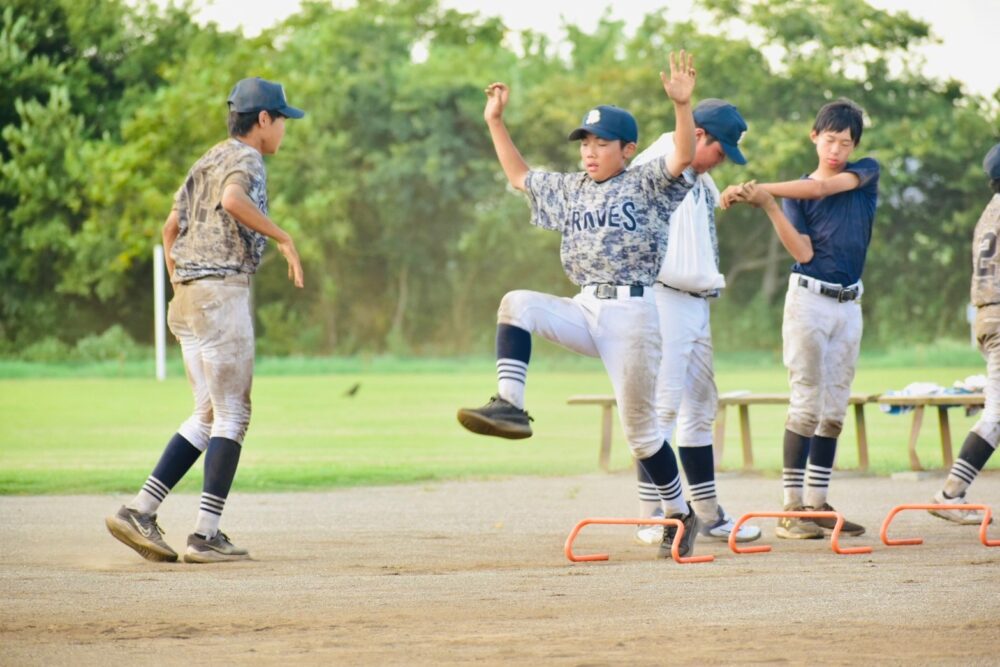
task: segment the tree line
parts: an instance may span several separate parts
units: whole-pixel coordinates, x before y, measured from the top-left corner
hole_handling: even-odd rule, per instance
[[[441,8],[435,0],[360,0],[348,9],[307,1],[297,14],[255,38],[195,23],[190,8],[109,0],[7,0],[0,18],[0,355],[14,356],[46,339],[71,344],[117,325],[140,343],[152,340],[152,250],[176,190],[194,159],[226,135],[226,96],[236,79],[257,75],[284,83],[291,103],[308,111],[306,119],[291,123],[280,154],[268,160],[272,216],[293,234],[304,260],[306,290],[289,289],[282,260],[271,247],[254,284],[260,352],[272,354],[454,354],[491,350],[496,305],[504,292],[517,287],[572,294],[558,259],[559,236],[530,227],[526,203],[507,188],[482,121],[483,86],[498,79],[513,86],[507,125],[531,166],[562,171],[577,170],[577,150],[564,136],[597,103],[612,103],[630,109],[640,122],[640,148],[674,125],[657,76],[671,50],[684,48],[696,54],[699,77],[696,97],[724,97],[738,106],[751,127],[743,144],[748,166],[724,165],[714,172],[718,183],[795,178],[816,166],[808,134],[816,109],[832,98],[847,96],[865,107],[870,120],[857,155],[875,155],[882,165],[880,204],[865,274],[866,346],[964,336],[972,230],[988,196],[979,162],[1000,135],[1000,89],[990,99],[968,93],[960,83],[922,76],[914,48],[933,38],[927,25],[907,14],[877,11],[862,0],[704,0],[701,10],[708,20],[674,21],[668,11],[650,13],[632,32],[606,14],[591,33],[569,24],[561,44],[536,31],[512,32],[497,18]],[[783,280],[791,263],[761,212],[739,207],[718,215],[721,261],[729,286],[714,308],[716,346],[732,349],[773,349],[779,343]]]

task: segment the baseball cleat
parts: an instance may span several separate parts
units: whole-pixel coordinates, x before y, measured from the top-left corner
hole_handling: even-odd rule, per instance
[[[247,550],[233,545],[226,534],[219,531],[211,538],[206,538],[196,533],[189,535],[184,560],[188,563],[212,563],[251,560]]]
[[[963,525],[970,525],[981,524],[983,519],[983,513],[977,509],[955,509],[953,510],[927,510],[931,515]],[[953,498],[949,498],[944,495],[943,491],[938,491],[931,501],[935,504],[948,504],[961,505],[968,504],[964,493]],[[990,522],[992,524],[992,516]]]
[[[847,520],[845,517],[840,533],[841,535],[852,536],[859,536],[865,533],[865,527]],[[822,529],[826,535],[831,534],[837,523],[836,519],[828,518],[818,518],[811,520]],[[826,511],[837,511],[828,503],[824,503],[821,507],[812,507],[806,506],[805,510]]]
[[[717,509],[717,520],[711,523],[702,522],[700,530],[700,535],[728,542],[731,533],[732,533],[735,523],[733,519],[725,513],[720,505]],[[739,543],[750,542],[759,539],[761,535],[761,528],[754,526],[745,524],[740,526],[735,541]]]
[[[496,394],[487,404],[479,408],[463,408],[458,411],[457,416],[459,422],[467,429],[475,433],[510,439],[521,439],[530,437],[533,433],[529,423],[533,420],[526,411],[518,408]]]
[[[778,521],[775,533],[777,537],[785,539],[821,539],[824,535],[823,529],[819,526],[811,519],[805,519],[797,517],[781,517]],[[784,508],[784,511],[804,511],[809,508],[802,506],[789,505]]]
[[[675,514],[666,518],[681,519],[685,529],[678,549],[679,557],[686,557],[693,551],[693,547],[700,528],[700,523],[689,502],[687,515]],[[672,547],[678,531],[677,527],[673,525],[665,525],[663,529],[663,537],[658,550],[657,558],[672,559]]]
[[[111,535],[134,550],[141,556],[147,560],[160,562],[173,562],[178,559],[178,555],[164,540],[162,536],[163,532],[156,520],[158,515],[141,513],[123,505],[115,515],[105,518],[106,526]]]

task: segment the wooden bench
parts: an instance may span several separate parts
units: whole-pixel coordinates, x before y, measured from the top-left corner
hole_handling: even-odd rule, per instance
[[[737,406],[739,411],[741,439],[744,469],[748,470],[754,467],[749,412],[750,405],[789,405],[789,394],[754,393],[743,391],[736,391],[719,395],[714,431],[714,452],[717,465],[721,462],[725,440],[726,409],[730,406]],[[865,394],[851,394],[848,405],[853,406],[855,415],[858,457],[858,469],[867,472],[869,465],[867,433],[863,406],[878,397]]]
[[[740,424],[743,459],[743,468],[748,470],[753,468],[753,458],[749,414],[749,406],[754,405],[788,405],[789,398],[787,394],[758,394],[743,391],[726,393],[719,396],[714,431],[714,456],[717,468],[721,464],[724,446],[726,411],[728,406],[738,406],[740,413]],[[570,397],[567,402],[571,405],[599,405],[602,410],[599,461],[600,468],[608,472],[610,465],[610,456],[613,428],[613,408],[617,405],[614,395],[576,395]],[[876,397],[865,395],[855,394],[850,397],[850,404],[854,406],[856,425],[859,468],[864,471],[869,467],[867,436],[863,406]]]
[[[948,407],[984,407],[985,395],[981,393],[965,394],[901,395],[884,395],[877,397],[877,402],[882,405],[908,407],[914,407],[914,412],[908,445],[911,470],[924,470],[916,451],[916,446],[926,407],[937,407],[938,413],[943,462],[946,469],[950,469],[953,463],[952,442],[948,412]]]

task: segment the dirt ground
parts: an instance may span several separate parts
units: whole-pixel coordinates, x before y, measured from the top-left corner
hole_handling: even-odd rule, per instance
[[[1000,664],[1000,550],[981,545],[976,528],[953,525],[919,512],[904,512],[894,523],[893,536],[924,536],[925,545],[888,548],[877,540],[881,520],[895,503],[927,502],[942,478],[896,480],[845,475],[834,479],[832,502],[850,518],[868,526],[868,534],[843,543],[874,545],[872,555],[834,555],[827,541],[788,542],[773,538],[774,519],[759,520],[772,553],[735,556],[724,543],[699,539],[694,553],[716,555],[715,563],[682,565],[655,559],[655,549],[632,545],[630,526],[589,526],[577,539],[576,552],[610,551],[610,562],[570,564],[562,544],[576,521],[587,516],[631,516],[636,505],[631,473],[557,479],[526,478],[289,494],[232,494],[222,526],[237,543],[250,549],[254,561],[219,565],[156,564],[145,561],[109,536],[102,523],[127,497],[0,497],[0,663],[5,665],[230,664],[583,664]],[[777,509],[780,480],[723,473],[719,494],[730,514]],[[179,552],[195,519],[197,496],[169,497],[159,516],[168,540]],[[1000,475],[988,472],[972,489],[975,499],[1000,509]]]

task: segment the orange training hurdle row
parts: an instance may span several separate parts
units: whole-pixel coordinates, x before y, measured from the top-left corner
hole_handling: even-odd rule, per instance
[[[843,515],[836,511],[782,511],[780,512],[752,512],[742,515],[735,523],[728,542],[730,549],[737,554],[762,553],[771,551],[772,547],[768,545],[741,547],[737,546],[736,537],[740,526],[747,520],[751,518],[779,518],[788,517],[811,518],[832,518],[837,520],[831,535],[831,547],[835,553],[844,555],[868,553],[872,552],[872,547],[868,546],[860,547],[839,547],[839,537],[844,521]]]
[[[573,562],[604,561],[610,559],[608,554],[575,555],[572,550],[572,545],[581,529],[589,524],[628,525],[676,525],[678,530],[672,546],[672,554],[674,561],[680,564],[710,562],[714,560],[714,555],[680,557],[679,552],[679,545],[682,540],[685,528],[682,522],[678,519],[604,518],[585,518],[577,523],[566,540],[564,551],[567,558]]]
[[[1000,540],[990,540],[987,536],[987,532],[991,519],[991,507],[981,504],[904,504],[895,507],[891,510],[882,524],[880,534],[882,542],[888,546],[918,545],[923,543],[923,538],[904,538],[890,539],[887,534],[890,524],[897,514],[905,510],[929,510],[934,509],[941,510],[974,509],[983,511],[983,518],[979,532],[980,541],[987,547],[995,547],[1000,546]]]

